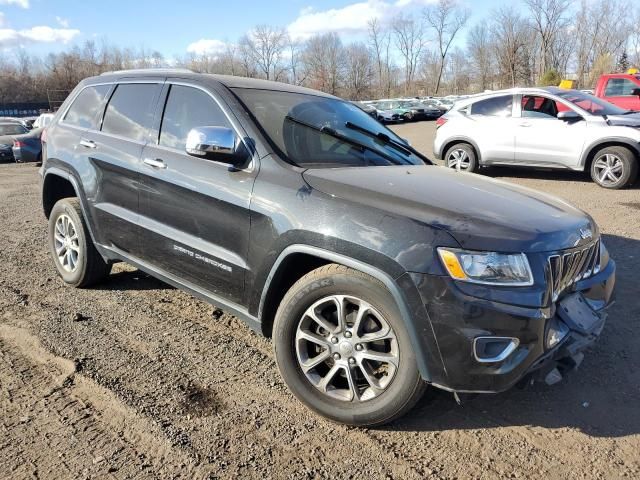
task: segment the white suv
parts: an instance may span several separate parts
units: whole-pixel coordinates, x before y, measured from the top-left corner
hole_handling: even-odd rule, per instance
[[[463,171],[475,171],[483,165],[511,165],[578,170],[589,170],[594,181],[604,188],[617,189],[630,185],[636,180],[640,159],[640,113],[623,109],[581,91],[549,88],[520,88],[483,94],[457,102],[451,110],[437,121],[438,126],[434,146],[434,155],[445,162],[446,166]]]

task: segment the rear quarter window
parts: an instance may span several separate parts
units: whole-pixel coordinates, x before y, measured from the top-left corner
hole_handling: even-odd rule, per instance
[[[512,95],[494,97],[478,101],[471,105],[471,115],[479,115],[501,117],[511,117],[512,113],[513,99]]]
[[[63,119],[64,123],[82,128],[96,128],[97,122],[98,114],[102,107],[105,98],[110,89],[110,85],[98,85],[85,87],[75,99],[66,113]]]
[[[160,84],[144,83],[118,84],[110,100],[106,110],[101,131],[137,141],[142,141],[146,138],[149,127],[153,124],[155,101],[160,88]]]

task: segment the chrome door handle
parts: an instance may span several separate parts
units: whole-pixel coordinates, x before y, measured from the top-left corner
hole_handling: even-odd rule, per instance
[[[145,164],[155,168],[161,169],[165,169],[168,167],[167,166],[161,159],[157,159],[145,158],[143,161]]]
[[[97,148],[97,146],[95,142],[91,140],[81,139],[79,143],[82,146],[93,149]]]

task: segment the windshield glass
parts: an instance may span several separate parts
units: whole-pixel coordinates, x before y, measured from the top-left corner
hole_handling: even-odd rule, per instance
[[[15,135],[27,133],[27,129],[21,125],[17,124],[4,124],[0,126],[0,135]]]
[[[234,92],[242,101],[274,145],[285,158],[296,165],[306,168],[319,168],[349,166],[382,166],[402,164],[423,164],[421,158],[408,151],[395,147],[388,142],[353,128],[353,124],[375,134],[382,133],[391,141],[404,144],[403,140],[353,104],[340,100],[313,95],[279,91],[254,89],[234,88]]]
[[[567,91],[557,92],[558,96],[574,104],[580,108],[594,115],[620,115],[626,113],[627,111],[601,99],[589,94],[574,90],[565,90]]]

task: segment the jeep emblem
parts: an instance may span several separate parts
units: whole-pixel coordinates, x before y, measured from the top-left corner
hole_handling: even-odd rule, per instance
[[[593,238],[592,237],[592,231],[588,228],[580,228],[579,233],[580,233],[580,237],[584,240]]]

